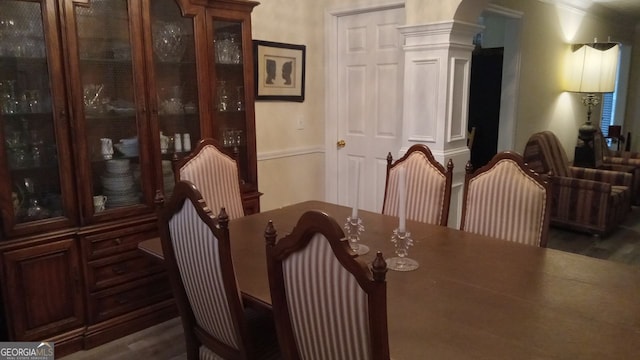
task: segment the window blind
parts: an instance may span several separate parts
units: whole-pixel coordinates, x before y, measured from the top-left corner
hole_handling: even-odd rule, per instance
[[[604,93],[602,96],[602,102],[601,109],[602,111],[600,124],[601,130],[604,136],[608,136],[608,126],[613,125],[614,117],[614,93]]]

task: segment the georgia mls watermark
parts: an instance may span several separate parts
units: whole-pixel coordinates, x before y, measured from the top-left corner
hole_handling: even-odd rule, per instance
[[[54,342],[0,342],[0,360],[54,360]]]

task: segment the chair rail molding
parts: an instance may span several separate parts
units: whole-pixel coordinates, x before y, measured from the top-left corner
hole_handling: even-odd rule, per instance
[[[322,146],[318,146],[300,147],[280,150],[270,151],[258,152],[257,156],[257,160],[262,161],[278,159],[292,157],[302,156],[314,154],[324,154],[326,149]]]

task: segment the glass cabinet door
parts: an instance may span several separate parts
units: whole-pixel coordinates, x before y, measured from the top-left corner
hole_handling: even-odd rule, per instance
[[[201,138],[199,96],[193,18],[189,17],[183,17],[175,0],[156,0],[148,2],[151,21],[151,38],[154,75],[152,81],[154,85],[149,87],[156,89],[158,135],[159,139],[162,164],[163,189],[165,198],[170,197],[174,184],[174,178],[171,159],[187,155]]]
[[[247,136],[251,137],[252,133],[248,135],[246,109],[246,91],[254,91],[250,89],[245,89],[245,79],[244,71],[245,61],[251,61],[251,59],[245,59],[243,51],[243,25],[241,21],[232,21],[213,18],[214,33],[213,37],[214,41],[215,81],[212,91],[214,98],[214,109],[216,121],[217,139],[222,146],[238,161],[241,180],[245,182],[249,181],[247,169],[248,165]]]
[[[66,155],[62,160],[60,154],[68,155],[67,138],[65,131],[56,129],[57,116],[54,111],[52,84],[56,86],[59,94],[63,91],[61,74],[50,74],[51,62],[58,68],[61,62],[48,59],[46,42],[51,40],[57,43],[57,39],[50,31],[46,32],[52,38],[46,39],[43,23],[43,5],[39,2],[15,1],[0,1],[0,136],[2,140],[0,147],[0,181],[3,193],[2,198],[12,200],[3,202],[3,218],[5,234],[22,225],[44,219],[49,224],[69,216],[69,207],[73,205],[70,181],[66,185],[61,178],[60,165],[68,166],[70,162]],[[69,199],[62,198],[65,190]],[[58,106],[64,107],[63,99]],[[60,116],[65,116],[65,112],[61,111]]]
[[[73,35],[77,38],[78,66],[80,84],[76,84],[77,90],[76,99],[81,91],[81,103],[77,104],[76,110],[83,114],[82,121],[77,124],[84,132],[84,143],[85,151],[81,151],[81,166],[89,168],[81,185],[85,187],[85,194],[91,194],[82,200],[86,205],[85,213],[97,215],[107,211],[135,205],[143,202],[141,174],[142,141],[139,136],[141,126],[138,120],[138,107],[136,106],[135,75],[132,52],[131,27],[127,0],[90,0],[87,5],[75,5],[74,12],[76,29]]]

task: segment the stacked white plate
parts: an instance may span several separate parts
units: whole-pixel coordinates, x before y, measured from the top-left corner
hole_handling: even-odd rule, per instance
[[[132,164],[131,166],[131,170],[134,178],[134,182],[137,184],[139,184],[141,180],[141,172],[140,165],[138,164]]]
[[[169,160],[163,160],[162,163],[163,178],[164,190],[165,201],[168,201],[172,194],[175,183],[175,179],[172,166],[172,162]]]
[[[111,208],[127,206],[138,204],[140,196],[137,190],[129,159],[115,159],[106,161],[105,169],[105,173],[101,176],[101,180],[103,188],[103,193],[107,198],[106,207]]]
[[[112,174],[125,174],[129,172],[130,168],[130,160],[128,159],[115,159],[111,160],[107,160],[105,164],[106,172]]]

